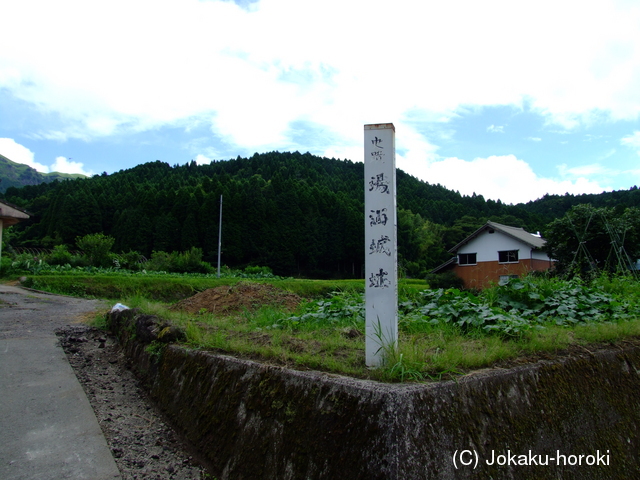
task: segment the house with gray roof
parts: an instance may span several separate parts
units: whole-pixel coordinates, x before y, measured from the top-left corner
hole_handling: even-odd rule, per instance
[[[432,273],[440,273],[451,269],[463,280],[465,288],[474,288],[481,289],[493,283],[503,283],[509,279],[522,276],[532,271],[545,271],[553,266],[553,262],[543,250],[546,241],[537,234],[531,234],[523,229],[488,221],[488,222],[448,251],[455,256],[432,271]]]

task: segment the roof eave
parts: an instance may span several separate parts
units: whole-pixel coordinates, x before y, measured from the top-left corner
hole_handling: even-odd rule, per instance
[[[503,229],[501,224],[499,224],[489,221],[487,221],[483,226],[479,228],[474,232],[462,241],[456,245],[447,252],[452,253],[456,253],[459,248],[468,243],[479,235],[483,231],[489,228],[492,228],[510,237],[535,249],[542,249],[544,245],[537,245],[522,238],[516,236],[512,234],[507,230]],[[525,231],[526,233],[531,234]]]

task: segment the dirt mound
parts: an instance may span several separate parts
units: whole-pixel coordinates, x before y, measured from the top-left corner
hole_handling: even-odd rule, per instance
[[[174,305],[172,309],[185,311],[192,314],[205,313],[231,314],[245,310],[254,310],[263,306],[268,305],[293,310],[304,300],[298,295],[267,284],[241,282],[231,286],[222,286],[206,290],[183,300]]]

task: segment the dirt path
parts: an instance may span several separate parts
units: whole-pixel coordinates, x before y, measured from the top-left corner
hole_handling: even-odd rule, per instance
[[[117,344],[102,331],[88,327],[81,322],[94,317],[97,312],[106,312],[110,306],[106,302],[33,292],[14,286],[0,285],[0,339],[51,336],[57,335],[70,363],[90,402],[123,479],[172,479],[191,480],[209,478],[204,467],[197,461],[197,455],[171,427],[140,386],[138,380],[128,368]]]

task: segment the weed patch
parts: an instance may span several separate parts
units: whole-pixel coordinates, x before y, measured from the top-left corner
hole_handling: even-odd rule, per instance
[[[352,283],[322,282],[320,287],[312,281],[276,280],[245,285],[227,280],[225,285],[214,287],[224,291],[228,308],[214,309],[194,301],[189,311],[179,308],[190,303],[187,299],[173,306],[164,302],[153,301],[138,293],[123,300],[125,304],[165,319],[183,328],[190,346],[301,369],[318,369],[335,373],[385,381],[435,381],[453,377],[475,369],[507,364],[523,359],[537,360],[546,356],[587,349],[592,344],[626,341],[640,336],[640,287],[636,281],[623,278],[603,278],[590,284],[552,279],[524,278],[477,293],[453,289],[425,289],[423,284],[408,284],[399,289],[399,346],[387,352],[384,367],[373,370],[365,368],[364,353],[365,309],[362,289]],[[204,285],[191,283],[193,279],[186,277],[181,281],[192,292]],[[287,305],[277,300],[295,293],[297,301]],[[229,292],[244,289],[246,294],[233,299]],[[303,298],[299,291],[313,291],[315,296]],[[228,301],[237,302],[239,308],[232,308]]]

